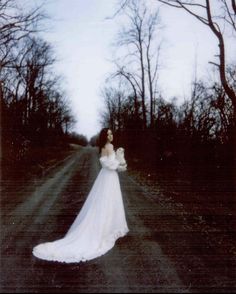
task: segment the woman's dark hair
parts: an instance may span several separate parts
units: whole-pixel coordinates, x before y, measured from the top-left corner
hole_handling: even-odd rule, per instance
[[[99,151],[99,155],[101,153],[101,149],[104,147],[107,142],[107,138],[108,134],[107,133],[110,128],[103,128],[100,132],[98,140]]]

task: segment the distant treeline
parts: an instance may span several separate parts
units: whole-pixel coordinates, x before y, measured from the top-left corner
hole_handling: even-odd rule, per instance
[[[134,96],[125,97],[121,92],[113,90],[113,95],[110,95],[109,103],[110,107],[106,109],[103,114],[103,126],[109,126],[115,133],[114,139],[114,144],[124,146],[129,157],[141,156],[146,162],[159,164],[168,162],[177,163],[197,163],[228,164],[232,163],[234,150],[233,149],[233,132],[234,128],[233,119],[233,107],[231,102],[220,85],[214,84],[206,84],[202,81],[198,81],[193,84],[193,89],[191,98],[180,105],[177,104],[177,100],[167,101],[161,97],[155,99],[155,105],[153,113],[153,125],[151,128],[149,119],[146,127],[143,127],[141,103],[139,106],[138,117],[135,113]],[[150,112],[147,112],[147,117],[150,117]]]

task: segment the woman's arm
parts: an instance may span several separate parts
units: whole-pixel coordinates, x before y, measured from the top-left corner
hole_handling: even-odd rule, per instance
[[[107,168],[111,170],[116,170],[119,165],[119,161],[114,157],[111,157],[111,156],[114,152],[114,146],[112,144],[108,144],[105,146],[105,150],[107,155],[101,158],[100,157],[100,161],[103,167]]]

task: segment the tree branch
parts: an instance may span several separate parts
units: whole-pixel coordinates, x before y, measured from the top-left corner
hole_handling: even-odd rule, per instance
[[[171,6],[177,8],[186,10],[187,12],[199,20],[206,25],[208,25],[207,19],[195,13],[190,9],[186,6],[200,7],[205,9],[207,8],[203,5],[194,3],[189,3],[183,2],[176,0],[157,0],[160,2],[169,6]]]
[[[226,12],[230,20],[229,21],[226,17],[222,18],[229,24],[232,25],[235,31],[236,31],[236,25],[235,21],[232,16],[232,13],[231,13],[228,5],[226,1],[227,0],[221,0],[223,3],[225,7]],[[236,10],[235,12],[234,19],[236,16]]]
[[[219,69],[220,67],[220,65],[214,62],[210,62],[208,63],[218,67]]]

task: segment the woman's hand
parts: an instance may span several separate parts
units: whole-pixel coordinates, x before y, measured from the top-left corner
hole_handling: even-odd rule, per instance
[[[117,171],[122,172],[127,170],[127,164],[126,163],[124,164],[119,164],[118,169],[117,167]]]

